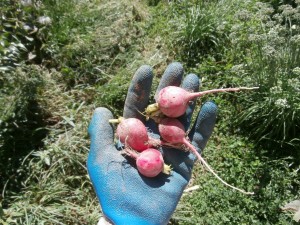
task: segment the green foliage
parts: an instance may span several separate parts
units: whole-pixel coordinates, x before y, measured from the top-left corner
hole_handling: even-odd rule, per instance
[[[171,224],[293,224],[291,216],[281,212],[279,208],[299,197],[299,164],[293,156],[283,158],[270,143],[274,140],[281,145],[288,143],[296,148],[299,129],[299,16],[298,1],[293,2],[293,8],[273,0],[274,8],[256,1],[227,0],[215,1],[133,1],[79,1],[75,0],[15,1],[4,0],[0,2],[1,8],[0,28],[5,32],[0,34],[0,55],[1,69],[10,71],[0,75],[0,187],[1,191],[0,224],[96,224],[101,210],[88,177],[85,164],[89,148],[87,129],[94,107],[105,106],[117,116],[121,115],[129,83],[135,70],[143,64],[153,65],[157,75],[154,79],[154,89],[166,65],[174,59],[184,62],[186,71],[198,73],[202,78],[202,89],[225,87],[260,85],[260,90],[254,93],[222,94],[213,97],[209,96],[200,100],[213,99],[220,108],[215,135],[210,139],[204,156],[221,177],[232,185],[256,192],[254,196],[244,196],[225,187],[209,174],[196,165],[190,185],[201,185],[199,190],[184,195],[170,223]],[[243,125],[233,123],[238,112],[243,116]],[[248,141],[249,134],[255,136],[260,142]],[[268,143],[263,149],[255,143]],[[29,66],[24,64],[41,64],[42,66]]]
[[[208,57],[215,56],[217,60],[221,60],[222,54],[226,49],[228,40],[226,37],[228,36],[232,20],[232,13],[233,13],[241,8],[246,4],[241,1],[221,0],[223,1],[211,1],[196,0],[192,1],[182,1],[174,3],[172,7],[173,18],[171,22],[175,28],[176,32],[175,43],[181,47],[177,49],[177,53],[180,57],[181,61],[186,62],[188,66],[193,67],[197,65]]]
[[[159,4],[161,0],[147,0],[147,4],[150,6],[155,6]]]
[[[181,4],[177,3],[176,8],[179,9],[177,13],[182,13],[183,19],[182,27],[180,27],[179,38],[178,43],[183,46],[184,59],[191,63],[197,63],[199,59],[210,52],[215,48],[220,47],[220,35],[217,31],[218,21],[218,17],[216,16],[216,12],[218,8],[217,4],[215,2],[197,1],[190,3],[184,0]]]
[[[254,191],[256,195],[250,196],[239,193],[223,185],[208,172],[196,165],[194,176],[194,180],[191,185],[200,185],[199,189],[184,195],[172,220],[174,223],[187,225],[192,224],[258,224],[294,224],[289,216],[280,212],[280,208],[284,203],[294,199],[299,193],[300,184],[299,179],[299,167],[290,163],[294,161],[290,158],[282,159],[271,158],[264,150],[260,151],[247,141],[236,136],[232,135],[228,137],[221,135],[215,135],[205,150],[204,156],[207,160],[223,179],[235,186],[243,188],[249,191]]]
[[[243,79],[239,83],[247,82],[248,84],[260,87],[259,91],[242,104],[244,105],[238,122],[244,124],[249,130],[251,134],[258,142],[274,142],[279,147],[286,144],[292,146],[296,149],[300,146],[299,134],[300,114],[300,96],[299,92],[300,86],[299,60],[300,62],[299,44],[300,30],[298,26],[299,20],[300,6],[295,8],[289,5],[283,5],[278,8],[279,12],[273,15],[274,9],[267,4],[257,3],[254,8],[239,14],[238,16],[253,19],[249,20],[239,20],[242,22],[236,24],[230,36],[235,48],[232,48],[231,53],[232,55],[244,48],[244,52],[238,63],[232,67],[232,74]]]
[[[294,6],[296,5],[296,1],[294,0],[263,0],[260,2],[264,2],[272,5],[277,12],[278,7],[282,5],[287,4]]]
[[[34,1],[17,1],[5,0],[0,3],[1,9],[0,16],[0,27],[1,31],[0,38],[0,63],[1,65],[0,70],[7,71],[19,65],[22,60],[28,63],[40,63],[46,56],[45,52],[42,45],[48,34],[51,21],[49,17],[44,15],[39,4]]]
[[[43,112],[43,117],[33,108],[29,108],[30,118],[24,119],[25,113],[21,113],[23,121],[12,120],[6,123],[12,127],[16,125],[15,132],[8,130],[2,137],[6,144],[1,147],[1,188],[3,213],[0,218],[0,224],[96,224],[100,209],[93,192],[87,173],[85,164],[88,151],[88,143],[87,126],[93,110],[92,106],[87,106],[88,98],[87,94],[91,89],[86,91],[73,89],[66,92],[60,81],[62,75],[55,71],[50,73],[42,70],[38,67],[30,67],[30,70],[20,72],[25,83],[26,75],[33,79],[37,77],[43,77],[42,84],[37,88],[33,87],[34,82],[29,83],[35,102],[35,106]],[[28,93],[22,92],[25,101]],[[39,135],[42,131],[47,131],[43,136]]]
[[[24,170],[19,170],[19,166],[26,155],[35,148],[38,148],[41,144],[41,140],[46,135],[46,131],[42,129],[44,125],[44,117],[46,116],[44,112],[39,106],[37,102],[37,97],[44,84],[40,68],[33,66],[22,66],[24,67],[11,72],[2,73],[0,95],[0,173],[2,178],[0,184],[0,188],[2,191],[8,178],[12,181],[7,185],[13,190],[17,190],[24,174]]]
[[[98,4],[99,4],[99,0],[94,0],[89,2],[84,2],[76,0],[59,1],[57,0],[44,0],[42,7],[43,11],[52,19],[52,25],[50,29],[50,34],[46,44],[48,45],[55,44],[59,46],[59,47],[73,42],[77,35],[82,35],[90,31],[95,24],[95,22],[101,21],[104,19],[102,13],[98,11],[98,8],[93,7]]]
[[[129,85],[129,81],[131,80],[132,74],[130,74],[124,69],[120,69],[118,73],[108,82],[104,85],[99,87],[99,94],[97,98],[97,100],[98,104],[111,110],[116,117],[118,116],[122,116],[123,110],[124,105]]]
[[[101,5],[95,9],[90,6],[82,5],[84,7],[76,6],[76,9],[70,12],[63,8],[66,15],[66,22],[62,23],[61,18],[56,22],[60,23],[55,27],[60,30],[52,32],[59,36],[59,43],[68,43],[63,46],[58,54],[54,56],[54,60],[59,66],[60,72],[64,75],[63,80],[69,87],[73,87],[77,85],[84,85],[93,84],[102,85],[106,83],[114,74],[118,73],[118,68],[122,66],[133,58],[127,56],[132,54],[138,50],[135,46],[140,42],[143,35],[140,28],[136,26],[136,16],[134,11],[131,6],[121,2],[118,4],[108,3]],[[89,18],[72,25],[74,27],[73,31],[64,25],[73,22],[73,17],[85,18]],[[68,40],[71,34],[72,41]],[[64,37],[67,40],[63,41]],[[57,32],[64,32],[60,34]],[[68,32],[75,32],[73,34]]]
[[[235,122],[235,126],[243,126],[245,133],[255,139],[257,144],[265,144],[269,148],[285,154],[299,154],[294,150],[299,148],[299,112],[299,28],[299,6],[279,5],[276,10],[268,4],[254,1],[249,1],[242,3],[238,1],[234,3],[227,2],[226,7],[221,5],[226,1],[220,1],[218,9],[220,12],[228,10],[229,14],[224,13],[222,18],[223,22],[226,26],[224,40],[222,40],[223,48],[214,50],[209,56],[204,57],[202,62],[195,68],[195,72],[205,78],[203,84],[207,88],[243,86],[259,86],[260,90],[249,93],[239,93],[237,97],[231,99],[236,106],[236,113],[239,114],[238,118]]]

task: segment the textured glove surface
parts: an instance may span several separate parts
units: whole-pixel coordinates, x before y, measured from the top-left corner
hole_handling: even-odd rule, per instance
[[[191,176],[192,168],[196,158],[190,153],[174,149],[162,149],[167,164],[171,164],[173,171],[171,176],[161,174],[154,178],[147,178],[139,174],[136,168],[133,160],[125,158],[120,153],[115,146],[114,141],[114,131],[108,120],[113,118],[112,112],[105,108],[97,108],[94,113],[89,128],[89,133],[91,140],[90,152],[87,160],[88,171],[96,193],[101,205],[104,215],[115,224],[120,225],[158,225],[167,224],[170,219]],[[139,112],[143,112],[148,104],[151,88],[153,76],[152,68],[148,66],[142,66],[136,72],[130,85],[125,103],[123,116],[126,118],[135,117],[140,119],[145,122],[144,118]],[[203,150],[213,130],[216,118],[217,108],[213,102],[208,102],[203,105],[191,130],[189,137],[198,150]],[[156,93],[164,87],[172,85],[181,86],[187,90],[192,91],[198,91],[199,87],[199,78],[193,74],[188,74],[182,82],[184,72],[180,63],[172,63],[167,68],[161,80]],[[196,103],[191,103],[185,114],[180,119],[184,124],[187,130],[190,126],[190,121]],[[151,136],[159,138],[158,132],[154,122],[150,120],[146,125],[151,132]]]

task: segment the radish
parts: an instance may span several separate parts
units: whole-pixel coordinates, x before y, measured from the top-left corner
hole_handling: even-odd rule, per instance
[[[116,120],[110,120],[111,124],[113,122],[120,122],[117,127],[116,132],[116,136],[120,141],[121,142],[133,149],[137,151],[142,151],[148,148],[148,140],[149,142],[147,130],[145,126],[140,120],[135,118],[131,118],[125,119],[121,117],[122,118],[120,118]]]
[[[157,176],[161,172],[169,175],[171,171],[171,167],[165,164],[164,165],[164,160],[162,155],[161,152],[153,148],[149,148],[140,153],[138,153],[128,148],[124,149],[125,153],[136,160],[136,165],[139,172],[143,175],[147,177],[153,177]]]
[[[161,111],[165,115],[172,118],[176,118],[184,114],[187,109],[189,102],[198,97],[208,94],[220,92],[234,92],[244,90],[249,90],[256,89],[259,87],[247,88],[248,87],[233,88],[215,89],[199,92],[189,92],[184,89],[180,87],[174,86],[168,86],[162,89],[161,89],[158,95],[157,103],[149,105],[146,109],[145,113],[149,117],[153,117],[157,116],[157,111]]]
[[[194,146],[187,140],[183,124],[177,119],[173,118],[165,118],[160,121],[159,127],[159,131],[161,136],[164,140],[164,141],[168,142],[172,144],[180,144],[188,148],[190,152],[192,152],[214,176],[224,184],[228,186],[245,194],[255,194],[252,192],[247,192],[241,189],[235,187],[227,183],[218,176],[202,157],[198,152]]]
[[[157,140],[148,136],[147,129],[143,123],[143,122],[136,118],[128,118],[126,119],[122,117],[118,118],[120,119],[112,119],[108,121],[111,123],[119,123],[116,130],[116,137],[127,147],[129,147],[135,150],[140,152],[152,146],[157,146],[161,145],[161,144],[160,140]]]

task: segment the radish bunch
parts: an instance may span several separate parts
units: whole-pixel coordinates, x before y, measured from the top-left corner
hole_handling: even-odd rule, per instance
[[[147,177],[154,177],[161,173],[169,175],[171,171],[171,167],[165,164],[161,152],[153,148],[153,146],[158,146],[161,144],[161,140],[156,140],[148,136],[147,129],[143,123],[139,119],[135,118],[130,118],[126,119],[122,118],[116,119],[108,121],[111,123],[119,123],[116,130],[116,137],[119,141],[123,143],[125,147],[123,152],[127,155],[136,160],[136,165],[139,172],[143,175]]]
[[[207,163],[201,156],[196,149],[187,138],[185,130],[183,125],[177,118],[185,114],[190,102],[196,98],[208,94],[222,92],[235,92],[243,90],[247,90],[258,89],[256,88],[245,88],[247,87],[236,88],[216,89],[200,92],[191,93],[177,86],[169,86],[160,90],[157,98],[157,102],[148,106],[145,111],[146,119],[152,118],[156,122],[158,123],[158,129],[162,140],[157,140],[149,137],[145,125],[139,120],[135,118],[119,119],[111,122],[119,122],[116,132],[117,139],[125,145],[125,153],[136,160],[136,165],[139,172],[143,175],[149,177],[154,177],[162,172],[170,175],[170,167],[164,164],[162,153],[154,148],[158,147],[162,145],[171,146],[183,150],[187,150],[194,154],[203,165],[218,179],[224,184],[245,194],[254,194],[251,192],[247,192],[231,185],[222,180]]]

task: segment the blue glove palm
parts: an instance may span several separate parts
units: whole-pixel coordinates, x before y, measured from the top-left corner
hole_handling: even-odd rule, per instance
[[[154,178],[148,178],[140,175],[134,165],[133,161],[122,156],[115,146],[114,141],[114,131],[108,120],[113,118],[112,112],[105,108],[96,108],[89,127],[89,132],[91,140],[91,145],[87,163],[89,174],[104,214],[112,223],[119,225],[158,225],[167,224],[172,215],[191,176],[192,168],[195,161],[195,156],[190,153],[174,149],[166,148],[162,149],[166,163],[171,164],[173,171],[171,176],[161,174]],[[140,119],[145,122],[143,116],[139,113],[144,111],[148,103],[151,89],[153,75],[152,70],[149,66],[142,66],[135,74],[129,88],[125,104],[123,116],[126,118],[135,117]],[[207,102],[203,106],[189,135],[189,137],[193,144],[199,151],[203,150],[212,132],[215,123],[217,107],[213,102]],[[156,93],[165,86],[174,85],[178,86],[182,83],[183,69],[179,63],[172,63],[167,68],[161,80]],[[183,81],[181,86],[190,91],[197,91],[199,88],[199,80],[196,75],[190,74]],[[187,130],[189,128],[191,118],[194,108],[194,104],[192,102],[185,115],[180,118]],[[145,125],[150,128],[152,136],[159,138],[157,127],[151,119]]]

